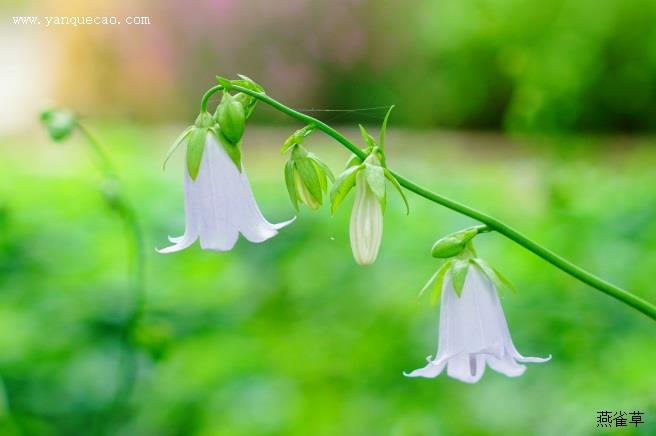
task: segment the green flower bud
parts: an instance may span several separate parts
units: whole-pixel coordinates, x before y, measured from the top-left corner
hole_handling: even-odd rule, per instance
[[[299,201],[311,209],[316,211],[322,204],[324,195],[327,191],[328,186],[327,179],[333,180],[333,175],[329,168],[313,154],[307,152],[301,145],[295,145],[290,159],[287,163],[285,169],[285,178],[288,191],[292,203],[297,211]]]
[[[234,144],[238,144],[242,138],[245,128],[245,123],[246,117],[244,108],[242,104],[230,94],[226,92],[221,102],[217,108],[216,115],[216,120],[224,137]]]
[[[53,141],[58,142],[62,141],[70,136],[77,124],[77,119],[75,115],[72,111],[65,109],[61,110],[46,110],[41,113],[40,118],[43,123],[46,127],[50,136]]]
[[[434,244],[431,250],[432,256],[438,258],[447,258],[454,257],[462,253],[470,242],[480,231],[480,227],[472,227],[441,238]]]

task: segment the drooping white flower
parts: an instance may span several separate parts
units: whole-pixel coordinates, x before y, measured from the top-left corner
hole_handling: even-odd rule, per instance
[[[294,219],[276,224],[269,223],[263,216],[256,202],[243,166],[239,170],[222,145],[218,143],[214,134],[209,133],[206,137],[198,174],[194,181],[190,176],[189,171],[185,167],[185,211],[186,229],[182,236],[168,238],[174,244],[158,251],[163,254],[179,251],[188,247],[199,239],[201,248],[219,251],[227,251],[233,248],[237,241],[240,233],[248,240],[255,243],[262,242],[276,235],[279,229],[291,223]]]
[[[380,199],[373,191],[367,180],[365,171],[359,171],[356,177],[356,195],[351,215],[349,232],[353,256],[357,263],[361,265],[370,265],[375,261],[379,251],[381,243],[383,230],[383,213]]]
[[[498,372],[510,377],[517,377],[524,373],[526,366],[521,364],[526,362],[537,363],[545,362],[552,358],[524,357],[518,352],[513,343],[494,283],[476,267],[470,267],[460,297],[456,294],[451,275],[446,276],[442,286],[439,328],[439,338],[436,358],[427,357],[428,364],[424,367],[405,374],[409,377],[422,377],[433,378],[439,375],[446,368],[448,376],[469,383],[477,383],[484,373],[486,365]]]

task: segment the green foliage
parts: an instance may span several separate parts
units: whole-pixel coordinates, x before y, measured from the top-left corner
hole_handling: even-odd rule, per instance
[[[96,190],[96,171],[78,147],[55,147],[45,138],[30,136],[0,139],[0,374],[3,399],[0,434],[60,435],[91,434],[164,435],[451,434],[478,435],[595,434],[597,409],[646,411],[645,425],[634,434],[653,434],[656,408],[652,379],[656,353],[653,321],[557,271],[527,251],[492,234],[476,237],[477,251],[512,280],[520,292],[501,298],[515,344],[524,355],[554,355],[548,364],[530,366],[524,375],[512,380],[489,370],[478,385],[468,386],[444,376],[437,379],[405,379],[401,373],[425,365],[425,355],[435,353],[439,308],[416,298],[417,290],[438,265],[425,251],[435,235],[474,224],[469,220],[416,198],[410,217],[399,207],[389,207],[385,217],[385,242],[376,263],[365,270],[352,263],[347,233],[349,214],[307,213],[264,245],[240,241],[229,254],[201,251],[198,245],[170,257],[148,252],[148,302],[145,322],[131,340],[141,349],[135,392],[110,413],[105,411],[115,389],[121,354],[116,333],[131,305],[123,229]],[[653,272],[656,268],[656,150],[653,139],[643,139],[624,149],[603,138],[560,139],[556,145],[540,139],[539,153],[527,147],[516,155],[476,135],[447,137],[398,133],[399,142],[411,144],[394,163],[394,168],[453,198],[462,199],[505,220],[556,251],[654,302]],[[184,226],[182,185],[178,171],[161,172],[158,164],[165,144],[160,130],[123,125],[107,125],[98,129],[125,181],[125,193],[138,205],[148,247],[163,247],[167,233],[178,233]],[[249,176],[263,213],[275,223],[291,215],[280,167],[286,162],[268,136],[256,135],[247,152]],[[334,169],[348,158],[342,151],[325,143],[320,156]],[[175,169],[185,166],[182,154],[168,162]],[[288,131],[266,130],[282,140]]]

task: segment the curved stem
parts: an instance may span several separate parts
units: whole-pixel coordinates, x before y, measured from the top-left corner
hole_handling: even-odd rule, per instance
[[[113,410],[129,397],[134,387],[136,375],[136,351],[131,343],[133,331],[144,314],[146,302],[145,253],[145,246],[142,229],[139,223],[135,209],[119,191],[114,198],[108,200],[111,206],[118,214],[124,225],[127,240],[131,246],[131,254],[129,262],[129,266],[132,276],[132,306],[128,315],[122,326],[120,339],[122,347],[118,370],[121,379],[109,409]],[[89,144],[95,163],[105,182],[118,185],[119,181],[116,171],[109,158],[93,134],[82,124],[78,122],[77,127]]]
[[[530,251],[575,278],[602,292],[607,294],[632,307],[656,321],[656,306],[630,292],[612,284],[572,263],[561,256],[534,241],[503,222],[489,215],[449,198],[431,191],[394,172],[391,172],[402,186],[420,196],[478,221]],[[247,94],[302,122],[315,125],[321,131],[334,139],[362,159],[366,157],[365,152],[351,142],[347,138],[325,123],[315,118],[290,108],[263,93],[256,92],[240,86],[234,85],[231,89]],[[223,89],[222,85],[211,87],[203,96],[201,102],[201,109],[206,110],[209,98],[215,93]]]

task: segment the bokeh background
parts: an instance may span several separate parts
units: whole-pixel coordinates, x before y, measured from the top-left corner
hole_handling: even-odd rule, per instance
[[[410,217],[396,196],[389,199],[381,254],[375,266],[360,269],[352,262],[348,241],[349,202],[332,218],[327,210],[301,211],[296,222],[264,245],[242,242],[230,253],[202,252],[197,246],[167,257],[153,251],[183,229],[181,154],[162,173],[161,160],[176,135],[195,118],[201,93],[212,84],[214,75],[247,74],[262,84],[270,94],[296,109],[361,109],[396,104],[388,140],[389,164],[422,184],[495,215],[573,261],[651,301],[656,301],[656,138],[656,3],[648,0],[428,0],[408,1],[336,0],[331,2],[292,0],[118,1],[8,1],[0,4],[0,102],[0,433],[47,435],[108,434],[133,435],[378,435],[517,435],[656,434],[656,327],[651,320],[563,274],[523,249],[493,233],[479,238],[478,251],[513,281],[519,292],[502,296],[516,347],[526,355],[554,355],[550,363],[530,366],[523,377],[511,380],[491,371],[474,387],[447,378],[406,380],[401,373],[424,365],[426,355],[435,353],[438,308],[416,294],[439,264],[428,253],[436,238],[472,224],[470,220],[412,196]],[[96,135],[120,174],[124,195],[135,205],[147,249],[146,313],[126,341],[125,322],[134,300],[129,246],[119,217],[98,191],[103,182],[79,133],[63,144],[52,144],[36,118],[41,109],[53,104],[73,107]],[[259,105],[245,135],[244,161],[265,216],[280,221],[294,214],[285,191],[279,145],[299,125]],[[13,16],[87,16],[149,16],[150,26],[46,26],[13,24]],[[356,122],[377,129],[385,110],[375,109],[350,112],[312,112],[357,140]],[[645,423],[636,428],[597,429],[597,411],[643,411]],[[307,145],[338,173],[349,155],[328,139],[314,134]],[[135,374],[124,392],[126,358]]]

